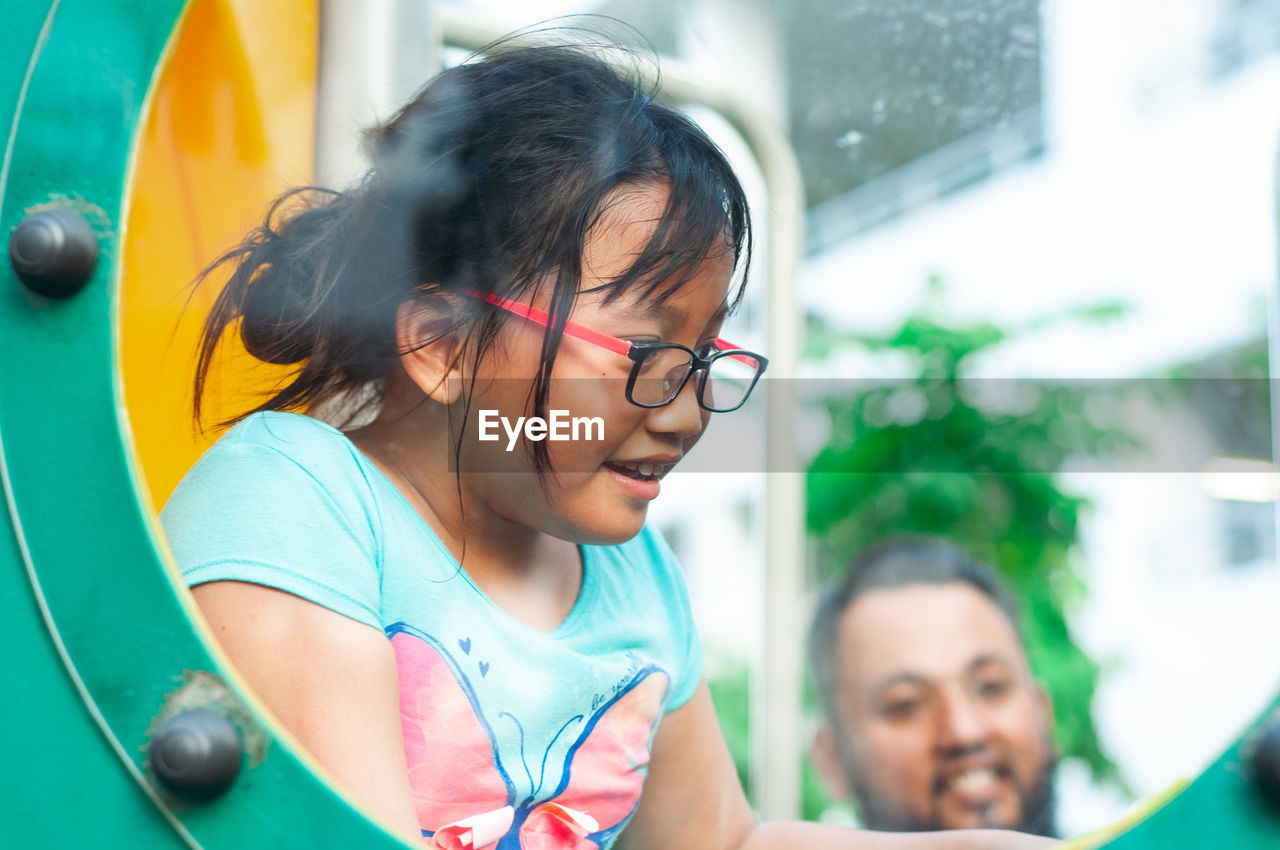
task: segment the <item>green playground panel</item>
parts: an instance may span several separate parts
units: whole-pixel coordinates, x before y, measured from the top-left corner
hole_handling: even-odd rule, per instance
[[[8,510],[0,561],[0,614],[11,631],[7,669],[0,845],[22,847],[74,846],[251,848],[320,847],[394,848],[407,846],[346,804],[292,752],[231,688],[216,687],[223,674],[194,629],[186,596],[175,588],[135,469],[118,373],[116,297],[119,290],[121,233],[131,160],[150,92],[185,5],[178,0],[26,0],[8,4],[0,32],[0,111],[13,116],[6,142],[0,220],[6,239],[29,211],[53,207],[80,211],[97,231],[100,252],[94,273],[82,292],[64,300],[48,300],[29,293],[4,263],[0,315],[3,372],[0,381],[0,434]],[[233,718],[250,747],[232,789],[211,802],[195,805],[165,793],[154,780],[146,750],[155,723],[176,705],[210,704]]]
[[[133,457],[120,384],[117,346],[121,235],[132,158],[148,99],[186,4],[180,0],[20,0],[8,3],[0,23],[0,114],[12,115],[0,175],[0,227],[6,238],[31,211],[66,208],[85,216],[97,235],[100,256],[84,289],[66,299],[48,300],[27,290],[7,263],[0,272],[0,461],[8,509],[0,538],[0,615],[7,627],[6,688],[0,742],[6,757],[0,776],[0,845],[18,847],[245,848],[334,847],[388,848],[409,846],[371,822],[330,789],[254,710],[252,701],[230,682],[192,624],[190,604],[166,561]],[[1221,758],[1192,783],[1125,825],[1077,844],[1130,850],[1183,847],[1280,847],[1280,807],[1269,804],[1252,784],[1249,760],[1264,719],[1280,710],[1279,700]],[[160,722],[180,709],[206,704],[232,720],[246,746],[239,775],[227,792],[206,803],[191,802],[163,790],[148,761],[148,745]]]

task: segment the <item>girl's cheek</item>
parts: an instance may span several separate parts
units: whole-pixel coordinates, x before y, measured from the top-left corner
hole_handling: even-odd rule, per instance
[[[547,399],[556,407],[570,411],[573,416],[603,416],[606,421],[624,412],[623,405],[631,406],[626,402],[626,379],[592,376],[588,377],[554,380]]]

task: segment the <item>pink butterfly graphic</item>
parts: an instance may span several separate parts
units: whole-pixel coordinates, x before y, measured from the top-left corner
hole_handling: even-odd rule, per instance
[[[521,769],[525,783],[518,788],[499,751],[494,729],[481,707],[470,681],[439,640],[401,623],[386,629],[396,654],[400,678],[402,724],[412,792],[421,830],[431,846],[453,850],[596,850],[614,838],[637,805],[649,756],[648,744],[668,687],[667,673],[654,665],[638,670],[588,716],[580,714],[567,720],[544,750],[536,781],[523,751],[524,729],[512,713],[501,711],[494,720],[512,724],[520,733],[522,753],[506,762]],[[559,768],[546,764],[555,745],[565,734],[574,736]],[[469,654],[468,640],[458,645]]]

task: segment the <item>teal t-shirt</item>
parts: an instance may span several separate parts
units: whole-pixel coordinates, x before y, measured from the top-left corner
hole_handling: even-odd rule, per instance
[[[398,490],[340,431],[311,418],[289,413],[262,413],[247,418],[224,435],[187,474],[160,515],[172,551],[189,584],[232,579],[280,588],[386,633],[397,658],[406,753],[414,799],[424,836],[477,826],[477,847],[520,848],[557,835],[552,847],[609,847],[634,809],[647,767],[649,747],[661,714],[685,703],[701,679],[701,652],[681,574],[665,542],[649,529],[620,546],[581,546],[584,574],[579,598],[562,624],[546,633],[516,622],[486,597]]]

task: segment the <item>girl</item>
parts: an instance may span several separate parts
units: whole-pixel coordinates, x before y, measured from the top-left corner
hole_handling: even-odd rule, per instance
[[[204,614],[233,661],[266,704],[351,796],[395,826],[439,847],[555,848],[910,847],[1031,847],[1044,842],[1012,833],[888,836],[803,824],[757,825],[737,783],[700,670],[700,651],[680,573],[664,543],[643,524],[662,477],[702,435],[712,412],[729,412],[745,402],[767,361],[718,337],[721,324],[740,298],[751,238],[745,194],[721,153],[697,128],[581,47],[508,48],[444,73],[371,138],[372,169],[358,187],[344,194],[294,192],[277,203],[265,224],[222,260],[233,272],[206,324],[196,381],[196,412],[218,341],[235,325],[249,351],[266,362],[300,364],[292,380],[233,427],[188,474],[162,513],[167,535]],[[305,407],[368,417],[346,432],[292,411]]]

